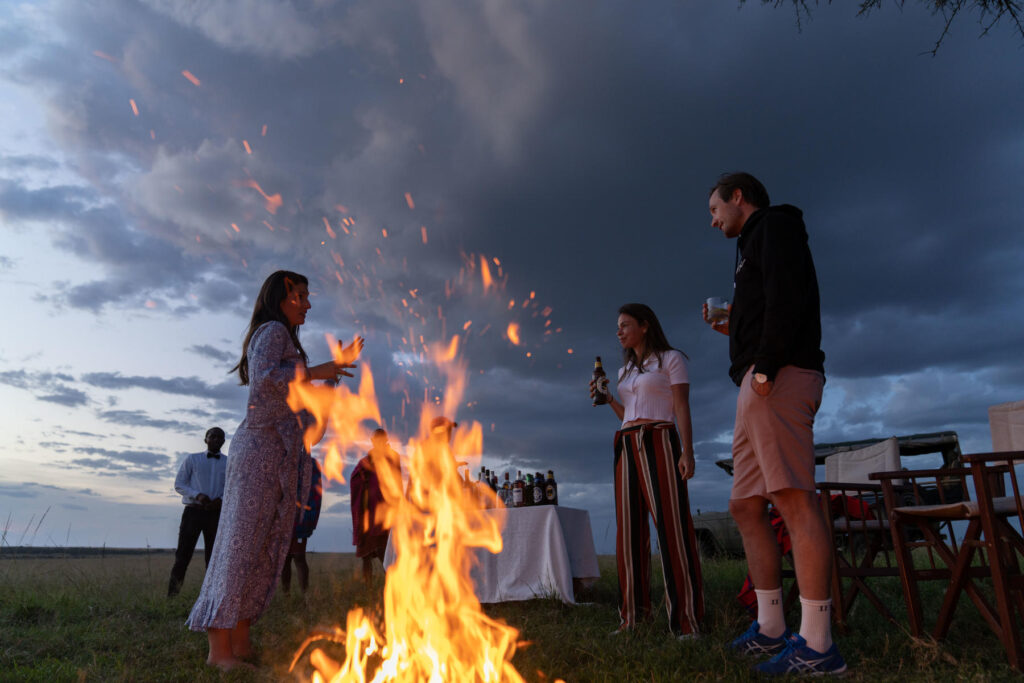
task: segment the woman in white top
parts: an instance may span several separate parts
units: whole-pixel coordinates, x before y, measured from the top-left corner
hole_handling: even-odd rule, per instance
[[[649,513],[655,522],[663,571],[670,628],[681,640],[697,635],[704,611],[699,552],[689,508],[686,480],[693,476],[695,466],[689,400],[689,384],[686,355],[671,347],[654,312],[645,304],[631,303],[619,308],[617,336],[623,348],[624,365],[618,372],[618,387],[621,403],[609,392],[606,382],[600,387],[591,382],[591,396],[600,391],[608,396],[608,404],[622,423],[615,436],[614,473],[617,528],[616,552],[620,594],[620,630],[630,629],[651,614]]]

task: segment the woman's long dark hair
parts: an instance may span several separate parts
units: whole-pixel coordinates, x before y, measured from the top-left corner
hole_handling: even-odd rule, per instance
[[[630,348],[623,348],[624,378],[634,368],[642,374],[644,362],[652,353],[657,356],[659,369],[661,367],[662,353],[671,350],[678,350],[671,346],[654,312],[649,306],[639,303],[627,303],[619,308],[618,313],[628,315],[636,320],[640,325],[647,324],[647,330],[644,340],[644,358],[638,358],[634,350]],[[684,357],[689,357],[680,350]]]
[[[309,360],[299,340],[297,328],[291,325],[281,310],[281,304],[298,284],[308,285],[308,278],[295,272],[281,270],[273,273],[264,281],[256,300],[251,320],[243,342],[241,359],[229,372],[238,372],[241,385],[248,385],[249,381],[247,352],[249,343],[257,328],[269,321],[279,321],[287,327],[294,344],[304,362]]]

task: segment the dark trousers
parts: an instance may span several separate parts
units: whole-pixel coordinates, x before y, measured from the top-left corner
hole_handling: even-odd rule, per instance
[[[186,571],[194,552],[195,547],[201,533],[204,540],[205,564],[209,565],[220,516],[220,509],[206,509],[197,505],[186,505],[182,515],[174,564],[171,573],[168,590],[168,596],[177,595],[185,578]]]

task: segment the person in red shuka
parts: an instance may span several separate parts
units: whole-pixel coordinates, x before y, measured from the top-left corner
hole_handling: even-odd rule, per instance
[[[356,556],[362,559],[363,580],[369,584],[373,573],[372,561],[375,557],[383,563],[390,530],[383,525],[383,508],[386,504],[382,492],[375,464],[390,463],[398,463],[398,458],[388,443],[388,433],[383,429],[377,428],[371,439],[372,446],[370,452],[358,462],[350,477],[350,491],[353,526],[353,543],[356,547]]]

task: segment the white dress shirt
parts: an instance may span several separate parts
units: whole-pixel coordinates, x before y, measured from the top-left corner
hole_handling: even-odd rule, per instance
[[[205,451],[188,455],[182,463],[175,481],[175,490],[182,495],[182,502],[187,505],[192,504],[200,504],[196,497],[200,494],[204,494],[212,500],[223,497],[227,456],[221,452],[218,457],[208,457],[208,453]]]

